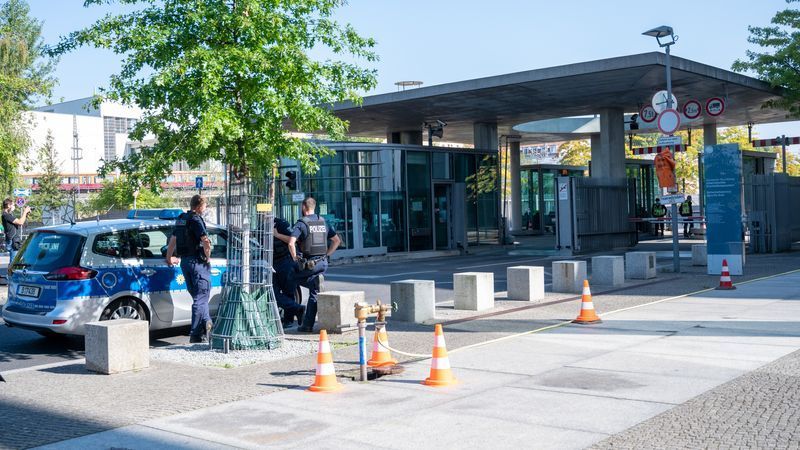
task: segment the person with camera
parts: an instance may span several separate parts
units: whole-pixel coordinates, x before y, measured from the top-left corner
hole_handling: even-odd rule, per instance
[[[340,244],[341,240],[333,228],[328,225],[325,219],[315,214],[316,202],[314,198],[308,196],[303,202],[301,207],[303,217],[298,220],[295,225],[288,243],[291,258],[297,262],[296,272],[292,274],[294,285],[299,285],[305,287],[309,290],[309,296],[304,317],[298,331],[303,332],[312,332],[317,312],[317,295],[320,291],[325,272],[328,266],[328,257],[333,254]],[[301,257],[297,253],[298,245],[301,252]]]
[[[31,210],[30,206],[25,206],[20,217],[16,219],[13,213],[16,208],[13,198],[6,198],[3,202],[2,223],[5,235],[5,246],[10,255],[9,262],[10,266],[22,244],[22,236],[21,227],[24,225]]]
[[[296,287],[291,279],[296,267],[295,263],[291,256],[288,244],[292,232],[290,223],[280,218],[275,218],[273,234],[273,267],[275,271],[273,286],[277,305],[283,310],[282,325],[286,328],[292,325],[296,316],[298,327],[302,325],[305,307],[294,299]]]
[[[189,343],[202,343],[207,342],[213,326],[209,311],[211,281],[210,266],[211,244],[202,215],[207,206],[207,200],[199,194],[193,196],[190,201],[190,210],[180,215],[176,221],[176,225],[168,243],[166,254],[166,262],[171,267],[179,264],[187,285],[188,290],[193,300],[192,308],[190,338]]]

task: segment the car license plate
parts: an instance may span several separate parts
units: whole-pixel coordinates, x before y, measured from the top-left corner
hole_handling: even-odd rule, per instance
[[[40,288],[33,286],[19,285],[17,291],[18,295],[26,296],[31,297],[38,298],[40,294]]]

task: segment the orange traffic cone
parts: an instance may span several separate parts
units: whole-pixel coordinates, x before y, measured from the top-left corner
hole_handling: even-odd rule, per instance
[[[581,310],[578,317],[572,323],[585,324],[590,324],[603,322],[595,312],[589,285],[588,280],[584,280],[581,306]]]
[[[422,384],[440,387],[454,384],[458,381],[452,375],[441,324],[435,324],[435,341],[432,356],[430,375]]]
[[[715,289],[720,290],[731,290],[736,289],[732,282],[729,271],[727,260],[723,258],[722,267],[720,281],[720,285]]]
[[[314,392],[332,392],[340,389],[344,386],[337,381],[333,361],[330,345],[327,335],[327,330],[320,330],[319,347],[317,357],[316,375],[314,383],[307,389]]]
[[[376,328],[373,343],[373,349],[371,357],[368,361],[367,364],[372,367],[380,367],[398,364],[396,360],[392,359],[390,351],[388,349],[388,336],[386,330],[385,325],[376,325]]]

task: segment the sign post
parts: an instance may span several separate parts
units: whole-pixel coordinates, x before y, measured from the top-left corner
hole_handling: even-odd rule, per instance
[[[200,194],[202,193],[203,183],[203,177],[201,176],[197,176],[195,180],[195,185],[197,190],[198,188],[198,194]]]

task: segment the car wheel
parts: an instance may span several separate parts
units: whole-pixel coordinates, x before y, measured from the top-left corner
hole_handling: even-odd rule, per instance
[[[113,302],[107,307],[106,307],[101,315],[100,320],[132,319],[135,320],[147,320],[147,317],[141,305],[134,300],[130,299],[120,299]]]

